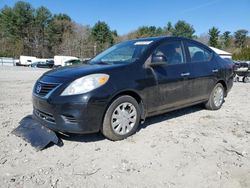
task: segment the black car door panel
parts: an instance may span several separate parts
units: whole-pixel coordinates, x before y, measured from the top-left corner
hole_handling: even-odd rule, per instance
[[[151,111],[161,111],[169,108],[173,108],[177,106],[180,106],[186,103],[187,98],[188,94],[186,94],[186,88],[189,74],[184,54],[182,44],[180,41],[170,41],[172,42],[167,42],[160,45],[156,48],[152,55],[159,56],[163,56],[166,60],[166,62],[156,66],[150,66],[153,75],[154,75],[157,82],[158,90],[158,97],[159,97],[156,101],[154,108],[151,109]]]

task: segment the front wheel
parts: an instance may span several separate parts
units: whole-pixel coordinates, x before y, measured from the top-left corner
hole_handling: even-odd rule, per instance
[[[216,110],[220,109],[224,101],[225,91],[225,90],[222,84],[220,83],[218,83],[214,88],[211,93],[208,101],[206,102],[205,107],[210,110]]]
[[[127,95],[116,98],[108,108],[105,114],[101,131],[105,137],[106,137],[111,140],[115,141],[124,139],[135,133],[139,124],[140,118],[140,110],[139,106],[137,102],[133,97]]]

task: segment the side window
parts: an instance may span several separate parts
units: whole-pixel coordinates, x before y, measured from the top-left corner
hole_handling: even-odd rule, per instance
[[[175,42],[170,42],[164,43],[157,47],[153,53],[152,56],[152,63],[154,63],[154,57],[162,57],[162,58],[166,64],[177,64],[184,63],[184,59],[181,42],[177,41]]]
[[[188,42],[187,45],[189,52],[191,60],[191,62],[205,62],[210,61],[212,57],[212,53],[204,48],[201,47],[195,44]]]

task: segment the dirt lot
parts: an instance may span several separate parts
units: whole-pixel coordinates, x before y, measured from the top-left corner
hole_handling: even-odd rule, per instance
[[[35,70],[30,68],[10,67],[0,67],[0,167],[0,187],[117,187],[209,187],[213,188],[220,187],[231,188],[250,187],[250,84],[236,83],[226,100],[221,110],[217,111],[208,111],[199,106],[183,109],[152,118],[147,119],[136,134],[125,140],[117,142],[113,142],[103,138],[100,134],[84,135],[77,135],[65,141],[63,147],[54,146],[39,152],[21,139],[11,134],[11,132],[22,118],[32,112],[31,95],[32,87],[35,81],[45,70]]]

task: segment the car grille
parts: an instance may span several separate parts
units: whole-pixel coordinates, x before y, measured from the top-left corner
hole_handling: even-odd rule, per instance
[[[43,97],[44,96],[45,96],[59,85],[58,83],[49,83],[41,82],[37,82],[34,89],[34,93],[38,95]]]
[[[38,110],[39,109],[34,109],[34,113],[39,117],[44,120],[52,123],[55,123],[55,120],[52,114]]]

